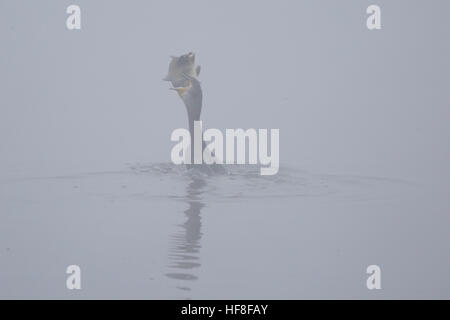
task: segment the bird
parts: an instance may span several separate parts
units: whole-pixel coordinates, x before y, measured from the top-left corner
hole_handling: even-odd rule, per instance
[[[180,57],[172,57],[172,61],[169,66],[169,72],[167,77],[162,80],[173,82],[171,84],[181,84],[185,86],[175,86],[169,89],[176,91],[184,103],[187,111],[189,129],[191,140],[191,164],[194,163],[194,154],[193,150],[194,142],[194,122],[199,121],[202,109],[203,95],[201,84],[197,77],[200,71],[200,66],[195,67],[195,56],[193,53],[189,53]],[[226,173],[225,168],[219,164],[206,165],[202,162],[201,169],[209,173]],[[205,143],[202,138],[202,150],[207,148]],[[192,168],[192,165],[188,165],[188,168]],[[189,73],[183,72],[187,70]],[[193,72],[196,75],[192,75]]]

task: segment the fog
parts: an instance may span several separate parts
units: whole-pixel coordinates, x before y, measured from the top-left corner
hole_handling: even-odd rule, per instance
[[[448,1],[376,1],[381,8],[382,30],[369,31],[366,26],[366,7],[375,1],[182,1],[24,1],[0,0],[0,298],[350,298],[449,298],[449,179],[450,55]],[[186,111],[178,95],[164,81],[171,55],[178,55],[195,51],[203,90],[202,122],[205,128],[280,129],[280,175],[257,179],[247,169],[230,169],[235,179],[191,176],[181,167],[170,166],[171,134],[174,129],[187,127]],[[77,263],[83,270],[83,290],[76,292],[65,289],[65,267]],[[379,263],[383,272],[383,289],[376,292],[365,289],[366,266]],[[81,7],[82,30],[66,29],[66,7],[75,3]],[[173,256],[181,251],[198,257],[187,276]]]

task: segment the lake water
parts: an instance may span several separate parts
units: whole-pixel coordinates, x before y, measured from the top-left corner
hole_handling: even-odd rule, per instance
[[[283,166],[277,176],[260,176],[257,167],[229,166],[227,175],[207,175],[184,167],[161,163],[125,165],[117,171],[80,173],[55,176],[3,178],[0,182],[0,263],[0,298],[136,298],[140,299],[253,298],[269,299],[330,298],[410,298],[450,296],[447,229],[449,216],[441,213],[444,198],[429,187],[415,182],[385,178],[314,173]],[[380,265],[382,272],[382,290],[369,291],[366,287],[366,267],[372,264]],[[72,264],[80,265],[82,274],[82,290],[66,290],[66,267]],[[437,200],[440,206],[432,206]]]

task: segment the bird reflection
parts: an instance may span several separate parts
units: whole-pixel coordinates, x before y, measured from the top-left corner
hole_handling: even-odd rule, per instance
[[[187,208],[184,212],[186,219],[184,223],[179,225],[178,232],[172,236],[172,242],[171,251],[169,257],[170,263],[168,268],[174,271],[165,275],[172,279],[188,281],[198,280],[198,278],[194,273],[194,269],[201,267],[200,256],[201,240],[202,236],[201,227],[201,210],[205,205],[202,201],[201,197],[206,186],[205,180],[200,177],[193,177],[188,185],[186,191],[185,203],[187,204]],[[186,281],[183,286],[177,287],[182,290],[191,290]]]

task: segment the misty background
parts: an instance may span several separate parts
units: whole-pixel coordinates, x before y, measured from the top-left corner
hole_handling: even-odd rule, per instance
[[[236,227],[235,220],[222,220],[220,207],[212,208],[210,234],[218,234],[222,228],[242,228],[242,240],[255,237],[254,247],[242,252],[238,260],[245,264],[245,254],[255,249],[261,258],[287,229],[296,234],[308,226],[312,233],[309,243],[293,239],[283,252],[292,252],[299,243],[315,250],[306,257],[311,268],[305,271],[280,253],[276,271],[265,284],[245,273],[226,276],[235,266],[231,257],[220,268],[224,286],[233,279],[238,283],[249,282],[244,290],[226,289],[216,282],[217,270],[199,279],[209,279],[191,297],[345,298],[450,297],[449,222],[450,104],[449,21],[450,3],[446,1],[198,1],[24,1],[0,0],[0,178],[3,182],[0,194],[0,226],[3,249],[0,260],[7,271],[0,275],[0,297],[74,297],[63,288],[65,273],[60,274],[61,285],[51,284],[54,276],[74,259],[59,258],[57,266],[43,261],[44,246],[37,251],[27,244],[37,240],[24,231],[48,220],[41,229],[64,225],[66,229],[51,232],[47,244],[53,244],[66,234],[89,234],[85,243],[73,250],[80,256],[83,249],[103,251],[102,244],[95,245],[97,230],[108,217],[108,210],[101,206],[83,207],[84,198],[58,198],[53,206],[37,209],[21,186],[11,187],[10,180],[121,170],[135,163],[170,163],[170,135],[174,129],[187,126],[186,110],[178,96],[162,79],[166,74],[171,55],[195,52],[204,94],[202,116],[204,128],[280,128],[280,165],[322,174],[374,177],[404,181],[416,188],[394,206],[382,197],[381,202],[390,208],[385,212],[377,204],[364,209],[353,206],[340,208],[340,203],[315,202],[315,219],[322,219],[319,224],[295,220],[305,204],[294,201],[285,208],[275,199],[262,210],[258,204],[232,203],[222,211],[255,214],[242,227]],[[114,290],[99,284],[96,291],[83,291],[84,297],[179,297],[164,289],[163,279],[149,294],[136,276],[135,282],[127,283],[123,265],[115,265],[118,256],[111,255],[97,260],[96,282],[99,274],[121,275]],[[155,243],[153,258],[156,262],[168,256],[163,248],[168,242],[162,220],[169,226],[178,223],[176,217],[139,215],[134,226],[123,220],[118,224],[136,234],[147,234],[139,225],[139,219],[151,219],[153,239],[139,238],[141,242]],[[373,264],[369,252],[375,252],[388,271],[385,278],[398,283],[389,290],[388,282],[380,294],[364,289],[365,266]],[[351,228],[353,237],[344,242],[348,255],[334,263],[322,256],[321,241],[332,241],[336,230],[342,238]],[[253,223],[261,223],[273,213],[286,214],[285,224],[276,231],[251,232]],[[72,4],[81,6],[81,30],[69,31],[66,27],[66,7]],[[372,4],[380,5],[382,30],[369,31],[366,26],[366,8]],[[291,279],[314,271],[320,281],[288,288]],[[161,214],[179,210],[163,201],[142,204]],[[21,241],[21,258],[12,261],[5,249]],[[41,185],[26,189],[36,202],[46,198],[36,191],[50,187]],[[359,283],[342,286],[338,278],[349,278],[357,273]],[[226,237],[207,240],[205,245],[215,243],[226,252]],[[133,247],[122,247],[137,268],[144,268],[139,260],[133,260]],[[353,254],[359,257],[368,254],[356,267],[346,266]],[[261,261],[247,266],[254,271],[267,261]],[[50,257],[62,255],[58,248],[52,248]],[[132,213],[136,207],[130,205],[119,210]],[[158,182],[138,180],[144,186]],[[67,256],[71,246],[61,246]],[[67,217],[59,216],[61,210],[67,210]],[[346,216],[331,215],[334,210]],[[76,224],[77,215],[84,223]]]

